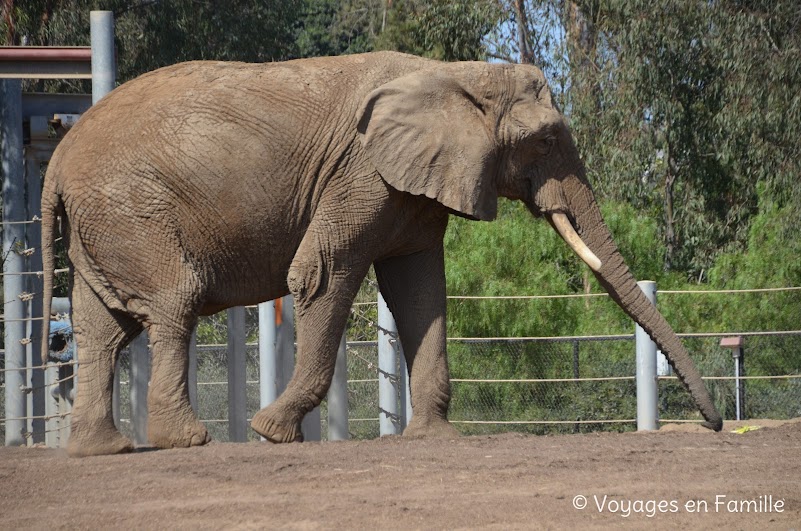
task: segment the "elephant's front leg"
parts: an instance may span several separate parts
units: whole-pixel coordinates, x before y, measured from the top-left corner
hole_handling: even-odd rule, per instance
[[[434,437],[457,437],[458,433],[447,420],[447,412],[450,400],[450,388],[446,349],[446,299],[443,250],[441,242],[433,248],[410,255],[390,258],[374,264],[380,289],[395,318],[410,374],[410,383],[413,412],[412,419],[403,434]]]
[[[250,423],[254,430],[271,442],[285,442],[302,441],[301,422],[304,416],[320,403],[325,396],[332,381],[338,347],[354,297],[371,263],[364,248],[353,249],[354,243],[358,246],[365,242],[327,233],[333,225],[329,222],[312,222],[292,262],[288,276],[288,285],[294,297],[298,349],[294,373],[286,389],[276,401],[258,412]]]

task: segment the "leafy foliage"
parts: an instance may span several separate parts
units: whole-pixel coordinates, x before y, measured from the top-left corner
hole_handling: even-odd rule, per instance
[[[374,50],[373,42],[380,24],[383,3],[376,0],[306,0],[303,15],[298,22],[296,30],[296,39],[299,57],[314,57],[367,52]]]
[[[801,6],[794,0],[286,0],[234,0],[224,3],[205,0],[5,0],[0,32],[8,44],[51,45],[88,45],[90,8],[115,11],[120,82],[160,66],[192,58],[263,61],[392,49],[445,60],[529,61],[542,67],[574,133],[610,229],[636,278],[654,279],[662,290],[801,286],[800,245],[797,230],[801,215],[801,95]],[[569,294],[601,291],[586,269],[547,224],[534,220],[521,205],[501,200],[498,221],[486,224],[452,218],[445,240],[448,292],[453,295]],[[449,330],[452,337],[543,336],[631,333],[632,323],[609,299],[525,300],[452,300],[449,305]],[[665,294],[659,296],[659,307],[679,332],[796,329],[801,307],[801,292],[765,294]],[[524,355],[487,347],[480,354],[458,347],[451,359],[454,374],[545,375],[561,370],[536,352]],[[373,338],[375,307],[363,306],[350,319],[360,338]],[[598,386],[606,408],[622,408],[626,388]],[[468,402],[508,402],[502,391],[460,391]],[[221,316],[200,327],[204,343],[224,340]],[[76,81],[34,83],[26,88],[38,90],[89,90]],[[582,401],[580,393],[533,405],[544,411]],[[768,370],[791,370],[793,360],[771,368],[771,347],[765,347],[766,355],[753,365]],[[625,368],[630,350],[622,345],[606,351],[613,363]],[[685,408],[686,393],[668,388],[675,411]],[[375,285],[367,283],[359,301],[375,301]],[[721,401],[729,391],[714,390]],[[508,405],[524,413],[522,403]],[[692,345],[716,354],[709,346]],[[710,360],[708,370],[718,370]]]
[[[496,25],[499,14],[495,3],[487,1],[451,0],[433,0],[426,2],[417,2],[413,1],[397,2],[395,7],[390,13],[386,30],[377,39],[377,49],[391,49],[446,61],[483,59],[485,55],[485,46],[483,39]]]
[[[301,15],[304,0],[231,0],[227,2],[180,0],[34,0],[29,2],[11,3],[10,15],[0,22],[0,33],[5,34],[7,43],[32,45],[89,46],[89,14],[91,10],[110,10],[114,12],[118,67],[118,81],[123,82],[149,70],[186,60],[208,60],[274,61],[288,58],[295,54],[294,28]],[[75,90],[88,88],[63,81],[50,84],[50,90]],[[45,85],[40,83],[39,90]]]

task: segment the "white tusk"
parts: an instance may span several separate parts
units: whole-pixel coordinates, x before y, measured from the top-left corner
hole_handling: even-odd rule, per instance
[[[566,215],[560,212],[551,214],[551,219],[555,228],[566,242],[574,251],[590,268],[596,272],[600,271],[602,264],[600,260],[586,245],[576,232]]]

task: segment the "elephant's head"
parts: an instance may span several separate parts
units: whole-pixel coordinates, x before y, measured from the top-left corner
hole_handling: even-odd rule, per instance
[[[710,429],[720,430],[723,423],[692,360],[675,333],[638,287],[604,223],[570,131],[552,101],[544,76],[537,68],[526,65],[493,65],[482,63],[450,63],[405,75],[374,90],[363,103],[358,127],[366,153],[386,182],[398,190],[435,199],[459,215],[480,220],[493,220],[496,215],[498,195],[523,201],[534,215],[545,217],[577,254],[585,261],[616,303],[653,338],[695,400]]]

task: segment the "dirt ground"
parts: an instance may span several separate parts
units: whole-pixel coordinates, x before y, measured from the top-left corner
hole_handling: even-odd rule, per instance
[[[205,447],[183,450],[140,451],[127,455],[72,459],[59,450],[36,448],[0,448],[0,529],[218,529],[487,528],[504,529],[621,527],[763,529],[801,529],[801,422],[747,421],[762,428],[742,434],[731,433],[732,423],[716,434],[691,425],[667,426],[658,432],[545,436],[506,435],[467,437],[449,441],[390,437],[379,440],[281,445],[213,443]]]

